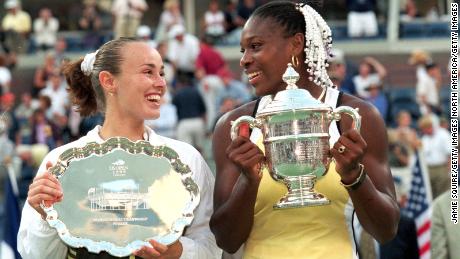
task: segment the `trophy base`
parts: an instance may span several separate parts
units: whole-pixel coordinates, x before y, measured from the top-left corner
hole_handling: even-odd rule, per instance
[[[326,205],[330,204],[330,200],[323,195],[319,193],[312,192],[305,195],[305,192],[303,196],[303,197],[294,196],[294,195],[288,193],[287,195],[280,199],[280,201],[274,205],[273,206],[274,209],[283,209],[296,208],[316,206]]]

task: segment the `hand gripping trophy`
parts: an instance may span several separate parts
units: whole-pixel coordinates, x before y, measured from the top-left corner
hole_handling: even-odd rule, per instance
[[[314,98],[307,90],[298,88],[296,83],[299,79],[299,75],[289,63],[286,71],[283,75],[283,80],[287,85],[286,90],[278,92],[270,103],[256,114],[256,118],[249,116],[242,116],[233,122],[231,130],[231,138],[235,139],[238,134],[239,124],[248,123],[251,128],[259,128],[262,132],[267,164],[270,174],[276,181],[282,182],[287,186],[288,192],[281,200],[272,207],[276,209],[293,208],[309,206],[325,205],[330,203],[328,198],[314,190],[315,181],[325,175],[332,159],[329,153],[329,126],[331,122],[340,120],[342,112],[349,115],[353,118],[354,129],[360,130],[361,117],[356,109],[346,106],[341,106],[335,109]]]

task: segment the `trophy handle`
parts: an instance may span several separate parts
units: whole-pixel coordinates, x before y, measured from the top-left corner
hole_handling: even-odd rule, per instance
[[[231,139],[233,140],[237,138],[239,133],[239,127],[241,123],[247,123],[251,129],[255,128],[259,128],[260,130],[261,126],[260,123],[254,118],[250,116],[242,116],[240,117],[234,121],[231,122]]]
[[[361,117],[359,113],[358,114],[359,110],[357,107],[356,109],[348,106],[340,106],[333,110],[332,115],[333,120],[335,120],[337,121],[341,119],[341,113],[343,113],[349,115],[353,120],[353,128],[359,132],[361,127]]]

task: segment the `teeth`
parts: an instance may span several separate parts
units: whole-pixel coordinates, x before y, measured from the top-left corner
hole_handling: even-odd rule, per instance
[[[147,100],[150,101],[159,101],[161,97],[158,95],[149,95],[148,97],[147,95]]]
[[[251,79],[261,74],[261,72],[253,72],[248,74],[248,78]]]

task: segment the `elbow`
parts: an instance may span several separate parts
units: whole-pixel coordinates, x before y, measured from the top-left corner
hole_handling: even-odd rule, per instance
[[[236,253],[240,247],[241,247],[242,243],[238,244],[237,242],[228,242],[228,240],[225,240],[221,238],[217,238],[216,236],[216,242],[217,246],[226,252],[232,254]]]
[[[397,234],[398,230],[399,223],[400,217],[400,211],[398,206],[391,217],[391,221],[383,228],[380,234],[376,239],[380,244],[384,244],[389,242],[394,239]]]
[[[214,218],[215,217],[211,217],[210,224],[210,228],[215,237],[216,242],[217,246],[226,252],[232,254],[238,251],[238,250],[244,242],[239,242],[230,236],[230,232],[226,232],[228,231],[221,230],[221,228]]]

